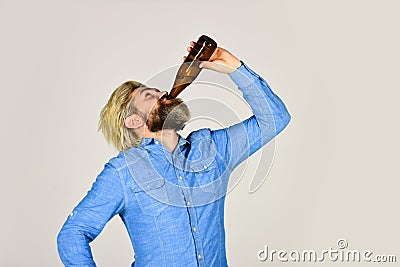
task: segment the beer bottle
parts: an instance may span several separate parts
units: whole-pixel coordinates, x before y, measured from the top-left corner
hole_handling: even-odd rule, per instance
[[[167,97],[167,99],[171,99],[175,98],[189,85],[194,81],[199,74],[201,70],[199,66],[202,61],[208,61],[217,47],[217,43],[212,39],[206,35],[202,35],[198,40],[184,61],[181,65],[177,72],[173,86],[171,91]]]

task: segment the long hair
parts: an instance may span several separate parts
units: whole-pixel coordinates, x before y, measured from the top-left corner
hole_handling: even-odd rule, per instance
[[[135,81],[127,81],[118,87],[111,95],[106,105],[102,108],[98,125],[98,130],[102,132],[107,142],[111,144],[119,151],[124,151],[132,147],[136,147],[141,143],[141,139],[133,130],[126,127],[124,122],[125,118],[135,113],[135,109],[131,103],[131,95],[134,90],[145,85]]]

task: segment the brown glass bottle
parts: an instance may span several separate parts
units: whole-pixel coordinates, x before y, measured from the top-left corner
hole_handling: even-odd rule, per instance
[[[199,74],[201,70],[199,66],[202,61],[208,61],[217,47],[217,43],[212,39],[206,35],[202,35],[197,41],[195,45],[192,49],[180,67],[178,71],[171,91],[167,97],[167,99],[171,99],[175,98],[189,85],[194,81]]]

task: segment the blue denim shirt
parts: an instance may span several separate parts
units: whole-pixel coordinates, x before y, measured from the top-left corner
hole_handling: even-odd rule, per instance
[[[228,75],[242,92],[244,98],[250,106],[254,115],[243,121],[227,128],[215,130],[201,129],[190,134],[186,139],[180,136],[177,146],[172,153],[162,145],[160,141],[152,138],[145,138],[140,145],[121,152],[107,163],[86,195],[69,215],[57,238],[59,255],[65,266],[95,266],[89,244],[98,236],[108,221],[115,215],[119,215],[127,229],[135,252],[134,261],[131,266],[140,267],[203,266],[214,267],[228,266],[225,247],[224,212],[225,195],[230,173],[242,162],[282,131],[290,121],[290,116],[283,102],[272,91],[265,80],[250,69],[243,61],[241,66]]]

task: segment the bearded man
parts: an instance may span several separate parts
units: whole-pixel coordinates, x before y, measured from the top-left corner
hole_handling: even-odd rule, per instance
[[[116,215],[120,216],[128,232],[134,251],[134,261],[131,266],[139,267],[158,266],[176,266],[189,267],[194,266],[215,267],[228,266],[225,245],[224,212],[225,195],[230,174],[243,161],[271,140],[284,129],[290,120],[290,115],[281,99],[273,93],[265,80],[254,72],[242,61],[223,48],[218,46],[209,61],[200,63],[200,67],[227,74],[236,85],[251,108],[253,113],[248,119],[226,128],[215,130],[206,128],[194,131],[186,139],[177,133],[190,119],[189,109],[180,98],[169,100],[165,97],[166,93],[134,81],[125,82],[113,92],[108,102],[101,112],[99,126],[107,141],[111,143],[120,151],[118,155],[110,160],[96,179],[88,193],[71,212],[57,237],[59,254],[64,266],[96,266],[89,243],[98,236],[108,221]],[[196,42],[191,42],[188,48],[189,53]]]

